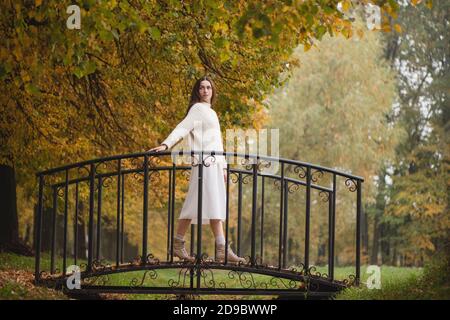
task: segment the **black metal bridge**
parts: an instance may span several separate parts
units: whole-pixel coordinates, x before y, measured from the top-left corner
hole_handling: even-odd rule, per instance
[[[68,290],[67,281],[73,274],[67,271],[68,265],[79,265],[82,288],[76,292],[125,293],[203,294],[302,295],[309,297],[328,297],[348,286],[360,284],[360,231],[361,197],[363,178],[335,170],[303,162],[257,155],[209,151],[192,151],[187,155],[190,165],[178,165],[176,159],[186,157],[186,153],[165,151],[156,153],[150,152],[114,156],[67,165],[38,173],[39,189],[35,226],[35,282],[39,284]],[[203,168],[222,154],[227,159],[225,239],[227,244],[232,241],[235,252],[246,257],[246,263],[232,264],[227,261],[220,263],[208,257],[204,228],[202,224]],[[191,169],[198,165],[198,224],[191,226],[189,246],[192,255],[196,257],[194,262],[179,261],[173,257],[173,244],[177,193],[190,177]],[[348,193],[355,202],[353,216],[354,222],[354,273],[343,279],[335,279],[335,242],[337,189]],[[311,263],[311,227],[312,209],[320,204],[312,200],[314,191],[321,200],[320,206],[327,209],[323,215],[327,225],[325,262],[322,270]],[[127,259],[124,248],[125,228],[134,214],[132,230],[139,235],[138,254],[132,259]],[[86,199],[87,234],[79,235],[80,198]],[[304,206],[289,206],[289,200],[297,192],[301,193]],[[290,221],[302,213],[303,220],[295,232],[289,231]],[[124,181],[131,178],[142,191],[142,197],[130,186],[126,191]],[[302,247],[293,254],[289,243],[301,237]],[[157,198],[162,204],[158,213],[148,208]],[[113,240],[105,243],[106,224],[112,230]],[[105,257],[105,246],[113,247],[113,256]],[[164,222],[155,228],[148,228],[158,217]],[[152,197],[148,197],[151,190],[160,190]],[[230,189],[237,190],[237,196],[231,196]],[[80,250],[80,242],[86,243],[85,248]],[[249,214],[245,217],[245,207],[249,208]],[[48,245],[43,247],[43,239],[47,239]],[[51,212],[45,217],[44,210]],[[56,227],[59,218],[61,227]]]

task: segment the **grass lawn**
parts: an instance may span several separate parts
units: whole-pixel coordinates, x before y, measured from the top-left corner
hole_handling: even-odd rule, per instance
[[[358,288],[350,288],[345,290],[335,297],[335,299],[342,300],[450,300],[450,288],[449,259],[445,254],[436,254],[434,258],[426,264],[425,268],[401,268],[386,266],[381,267],[381,289],[368,289],[366,285],[362,285]],[[364,283],[367,279],[368,275],[364,276],[365,272],[362,271],[362,279]]]

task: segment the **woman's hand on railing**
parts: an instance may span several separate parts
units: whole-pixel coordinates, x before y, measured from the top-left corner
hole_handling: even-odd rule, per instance
[[[225,169],[223,171],[225,184],[227,181],[227,170]]]
[[[159,146],[146,151],[147,152],[157,152],[164,151],[168,149],[168,146],[165,144],[163,144]]]

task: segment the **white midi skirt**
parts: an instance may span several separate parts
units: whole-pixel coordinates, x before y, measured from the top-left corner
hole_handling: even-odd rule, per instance
[[[209,224],[211,219],[218,219],[224,221],[226,218],[226,187],[224,179],[224,165],[219,162],[215,163],[212,163],[208,166],[203,166],[203,170],[202,175],[203,179],[202,190],[202,224]],[[192,224],[198,224],[198,180],[199,166],[193,166],[191,169],[188,192],[180,214],[179,219],[191,219]]]

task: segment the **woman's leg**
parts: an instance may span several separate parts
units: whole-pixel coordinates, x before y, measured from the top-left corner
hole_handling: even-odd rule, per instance
[[[176,235],[182,238],[183,238],[185,234],[191,223],[191,219],[179,219],[177,228]]]
[[[224,238],[224,234],[222,225],[222,221],[219,219],[211,219],[210,222],[211,229],[214,235],[216,240],[220,237]]]
[[[184,244],[185,246],[184,236],[192,220],[188,219],[179,219],[176,235],[175,234],[173,245],[173,252],[174,256],[178,257],[179,259],[186,260],[193,262],[194,261],[194,257],[189,256],[189,255],[186,250]]]

